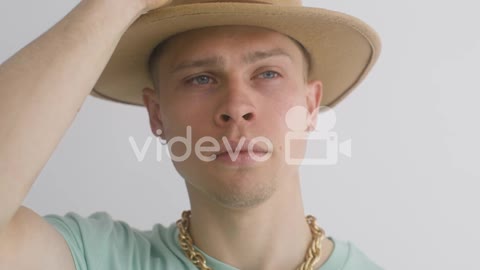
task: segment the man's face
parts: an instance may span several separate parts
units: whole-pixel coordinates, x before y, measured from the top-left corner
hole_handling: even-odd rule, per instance
[[[152,131],[162,129],[162,135],[168,141],[176,137],[188,138],[187,127],[191,127],[190,147],[191,153],[185,161],[174,161],[175,167],[186,181],[190,192],[206,195],[229,207],[242,207],[255,205],[269,198],[283,180],[294,179],[297,166],[288,165],[285,158],[285,135],[289,131],[285,119],[287,113],[292,107],[299,106],[305,107],[309,112],[306,119],[297,119],[314,125],[321,96],[321,82],[317,81],[306,83],[304,77],[304,61],[301,49],[291,40],[282,34],[262,28],[239,26],[224,26],[200,29],[180,34],[169,40],[161,53],[155,75],[160,89],[157,96],[156,91],[149,89],[144,90],[144,101],[149,112]],[[237,164],[218,159],[211,161],[204,161],[203,157],[212,155],[214,152],[203,152],[202,156],[195,154],[195,146],[201,138],[210,137],[217,141],[221,147],[226,144],[222,137],[234,142],[240,142],[243,136],[247,141],[261,137],[268,139],[273,146],[266,161]],[[291,151],[293,157],[303,157],[305,150],[305,142],[293,144]],[[172,155],[182,156],[187,150],[182,142],[171,145]],[[260,142],[256,146],[266,149],[268,144]],[[208,141],[201,146],[213,146]]]

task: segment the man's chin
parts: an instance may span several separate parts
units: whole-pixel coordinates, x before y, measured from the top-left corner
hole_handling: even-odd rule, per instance
[[[244,184],[238,183],[243,181],[238,181],[229,186],[214,190],[211,194],[214,200],[225,207],[230,208],[251,208],[259,205],[268,200],[273,194],[275,190],[275,183],[271,182],[267,183],[249,183],[247,184],[245,179]]]

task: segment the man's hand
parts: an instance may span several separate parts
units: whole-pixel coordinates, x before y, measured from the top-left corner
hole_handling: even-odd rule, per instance
[[[173,1],[171,0],[144,0],[142,1],[146,2],[147,11],[158,8],[163,7]]]
[[[143,12],[147,12],[151,10],[159,8],[168,4],[173,0],[140,0],[143,2],[144,6]]]

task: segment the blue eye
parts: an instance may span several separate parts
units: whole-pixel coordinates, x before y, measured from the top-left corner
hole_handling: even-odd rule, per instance
[[[280,74],[274,71],[267,71],[261,74],[262,75],[267,75],[265,76],[264,77],[264,78],[269,79],[273,79],[279,76]]]
[[[210,78],[209,76],[203,75],[199,75],[201,76],[194,77],[188,80],[187,79],[187,83],[195,83],[201,85],[205,85],[209,83],[211,79]]]

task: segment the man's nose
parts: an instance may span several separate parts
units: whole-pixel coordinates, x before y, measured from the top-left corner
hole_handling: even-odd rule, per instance
[[[220,126],[235,124],[240,125],[247,125],[256,119],[256,110],[254,105],[252,101],[252,95],[248,93],[249,90],[242,86],[236,85],[235,88],[225,89],[224,95],[220,102],[215,114],[215,123]]]

